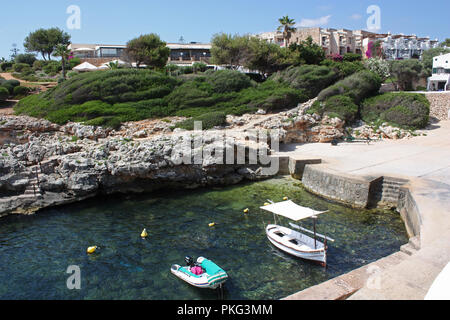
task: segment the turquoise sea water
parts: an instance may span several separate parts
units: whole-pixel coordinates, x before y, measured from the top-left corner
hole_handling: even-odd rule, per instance
[[[33,216],[12,216],[0,219],[0,299],[217,299],[217,292],[210,290],[191,287],[170,273],[171,264],[182,264],[186,255],[207,257],[227,271],[231,279],[225,284],[225,299],[278,299],[347,272],[399,250],[400,246],[408,241],[400,215],[390,211],[350,209],[318,198],[304,191],[295,180],[280,178],[256,183],[249,183],[231,187],[177,192],[171,191],[148,195],[103,197],[71,205],[44,210]],[[285,195],[299,204],[319,210],[331,210],[319,218],[316,230],[337,240],[329,244],[328,269],[323,268],[315,264],[284,254],[270,244],[265,235],[264,225],[273,221],[273,215],[258,208],[268,200],[281,201]],[[66,286],[69,265],[78,265],[81,270],[81,290],[69,290]],[[94,255],[86,255],[86,248],[95,245],[101,247]],[[145,241],[139,237],[144,227],[150,235]],[[303,226],[311,228],[311,221],[306,221]],[[245,208],[251,209],[249,214],[242,213]],[[207,226],[215,221],[216,227]]]

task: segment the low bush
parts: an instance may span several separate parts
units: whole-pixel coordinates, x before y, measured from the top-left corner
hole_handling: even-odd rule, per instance
[[[426,127],[429,121],[430,103],[423,94],[407,93],[385,93],[365,100],[361,108],[361,116],[364,121],[369,122],[387,122],[402,127],[417,129]]]
[[[15,88],[14,86],[13,92],[14,96],[23,96],[27,95],[30,91],[30,88],[22,86],[16,86]]]
[[[226,113],[222,112],[210,112],[212,113],[207,113],[197,117],[186,120],[177,124],[175,128],[179,128],[189,130],[194,130],[194,125],[196,121],[198,121],[202,123],[202,129],[205,130],[209,129],[226,124]]]
[[[45,73],[51,76],[56,75],[60,70],[61,72],[62,68],[61,62],[57,61],[45,61],[43,66],[42,69]]]
[[[277,82],[298,90],[303,90],[306,95],[310,98],[314,98],[322,90],[336,82],[340,77],[334,69],[326,66],[308,65],[304,65],[299,67],[290,67],[283,71],[277,73],[270,77],[270,80]]]
[[[23,53],[25,54],[20,54],[16,55],[15,60],[16,64],[21,64],[21,63],[29,65],[31,67],[36,60],[36,58],[35,54],[27,53]]]
[[[77,74],[55,87],[42,94],[30,96],[23,99],[15,106],[16,113],[45,118],[59,124],[63,124],[69,121],[83,122],[98,125],[110,125],[128,121],[134,121],[152,118],[172,116],[181,116],[197,118],[207,114],[218,112],[236,115],[254,112],[261,108],[270,111],[297,107],[298,103],[308,100],[308,96],[304,90],[298,90],[281,83],[269,80],[261,84],[254,83],[243,74],[235,71],[227,72],[206,72],[202,74],[183,76],[181,80],[159,73],[147,70],[120,69],[97,72]],[[236,77],[236,79],[227,84],[222,79]]]
[[[25,63],[15,63],[13,66],[13,71],[16,72],[21,73],[25,71],[31,71],[31,66]]]
[[[244,74],[238,71],[230,70],[220,70],[208,75],[206,79],[208,83],[212,84],[212,88],[215,93],[220,93],[235,92],[253,86],[250,78]]]
[[[193,67],[194,72],[205,72],[207,69],[207,64],[200,62],[195,62],[192,67]]]
[[[347,61],[335,61],[331,59],[327,59],[323,61],[322,61],[321,65],[327,66],[336,70],[336,71],[339,75],[340,79],[343,79],[357,72],[364,70],[365,68],[362,62],[358,61],[351,62]]]
[[[13,68],[14,63],[12,62],[2,62],[4,63],[0,63],[0,71],[8,71]]]
[[[337,95],[331,97],[324,101],[316,101],[307,112],[310,114],[317,113],[322,116],[327,115],[331,117],[337,117],[344,121],[348,124],[352,123],[357,118],[358,114],[358,107],[349,96]]]
[[[1,80],[1,81],[0,85],[8,90],[9,94],[12,95],[14,94],[14,88],[20,85],[20,81],[16,80]]]
[[[343,61],[351,62],[360,61],[362,60],[362,56],[361,54],[353,53],[345,53],[343,57]]]
[[[378,93],[381,86],[382,82],[381,78],[376,74],[367,70],[363,70],[365,71],[360,71],[348,77],[325,89],[321,91],[318,97],[318,101],[324,101],[333,96],[340,95],[344,95],[350,97],[353,101],[355,103],[359,105],[361,101]]]
[[[76,57],[74,58],[73,58],[68,61],[67,68],[68,70],[72,70],[72,69],[80,64],[81,64],[81,59]]]
[[[10,95],[8,89],[4,87],[0,86],[0,101],[4,101],[4,100],[8,99],[9,95]]]
[[[32,65],[33,70],[37,71],[41,71],[44,65],[44,61],[42,60],[36,60],[35,62],[34,60],[33,67]]]

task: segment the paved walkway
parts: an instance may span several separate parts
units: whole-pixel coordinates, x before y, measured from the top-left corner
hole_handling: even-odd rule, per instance
[[[281,146],[280,153],[286,156],[300,156],[321,158],[330,169],[355,175],[391,175],[401,177],[417,177],[450,183],[450,121],[443,121],[433,125],[432,130],[427,131],[427,136],[414,137],[410,139],[404,139],[395,141],[389,140],[367,143],[358,142],[352,143],[340,143],[337,147],[330,144],[291,144]]]
[[[279,153],[288,156],[322,158],[324,164],[329,169],[342,173],[360,176],[394,176],[407,178],[411,181],[407,185],[421,218],[420,231],[420,249],[411,255],[400,252],[344,275],[290,296],[286,299],[338,299],[347,298],[357,300],[394,300],[409,299],[418,300],[423,299],[435,279],[450,260],[450,121],[444,121],[435,125],[426,136],[405,140],[376,142],[369,145],[362,143],[346,143],[335,146],[323,144],[285,145]],[[369,280],[371,266],[380,272]]]

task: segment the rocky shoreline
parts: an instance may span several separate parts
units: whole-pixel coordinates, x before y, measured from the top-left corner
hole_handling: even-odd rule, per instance
[[[258,180],[270,177],[276,174],[264,172],[263,168],[268,166],[260,161],[262,156],[271,155],[271,140],[254,142],[251,136],[251,132],[278,132],[280,143],[324,143],[346,136],[345,122],[339,119],[322,118],[316,114],[310,115],[305,112],[312,104],[311,100],[289,111],[268,115],[262,112],[238,117],[229,116],[227,126],[199,132],[191,132],[173,128],[174,124],[183,118],[144,121],[124,124],[119,131],[73,123],[60,126],[46,120],[23,116],[0,116],[0,217],[12,214],[31,214],[42,208],[79,201],[102,194],[151,192],[163,188],[191,188],[236,184],[244,180]],[[226,154],[216,154],[220,148],[231,151],[234,160],[238,158],[238,150],[244,150],[245,161],[228,163]],[[256,155],[257,161],[250,161],[250,150]],[[401,138],[407,136],[401,134],[386,138]],[[201,154],[201,161],[194,157]]]
[[[214,157],[215,141],[220,141],[220,132],[202,132],[203,142],[192,151],[192,155],[199,153],[204,157],[199,161],[178,161],[192,150],[185,142],[193,134],[187,131],[169,136],[161,135],[139,141],[113,135],[111,131],[74,124],[59,127],[44,120],[38,120],[27,117],[12,117],[0,118],[3,141],[0,151],[0,188],[2,195],[0,199],[0,217],[13,213],[28,214],[44,207],[78,201],[101,194],[122,193],[132,192],[136,193],[147,192],[163,188],[192,188],[216,185],[226,185],[238,183],[245,179],[256,180],[265,178],[258,170],[262,165],[230,165],[222,164],[219,157]],[[226,145],[232,148],[247,143],[228,136],[224,141]],[[264,146],[257,146],[263,151]],[[241,146],[248,149],[248,145]]]

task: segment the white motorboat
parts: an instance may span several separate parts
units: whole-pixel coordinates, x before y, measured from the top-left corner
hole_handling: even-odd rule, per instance
[[[261,207],[261,209],[274,213],[274,218],[276,222],[276,215],[282,216],[295,221],[300,221],[309,218],[313,218],[314,222],[314,232],[306,229],[292,223],[289,223],[291,227],[314,235],[314,237],[307,236],[303,233],[281,226],[275,224],[271,224],[266,227],[266,233],[269,240],[275,247],[291,255],[301,258],[317,262],[324,266],[327,264],[327,241],[335,242],[334,240],[326,236],[316,233],[316,222],[317,216],[328,211],[321,212],[300,206],[289,200],[278,203],[273,203],[269,205]],[[323,238],[324,242],[319,241],[317,238]]]

